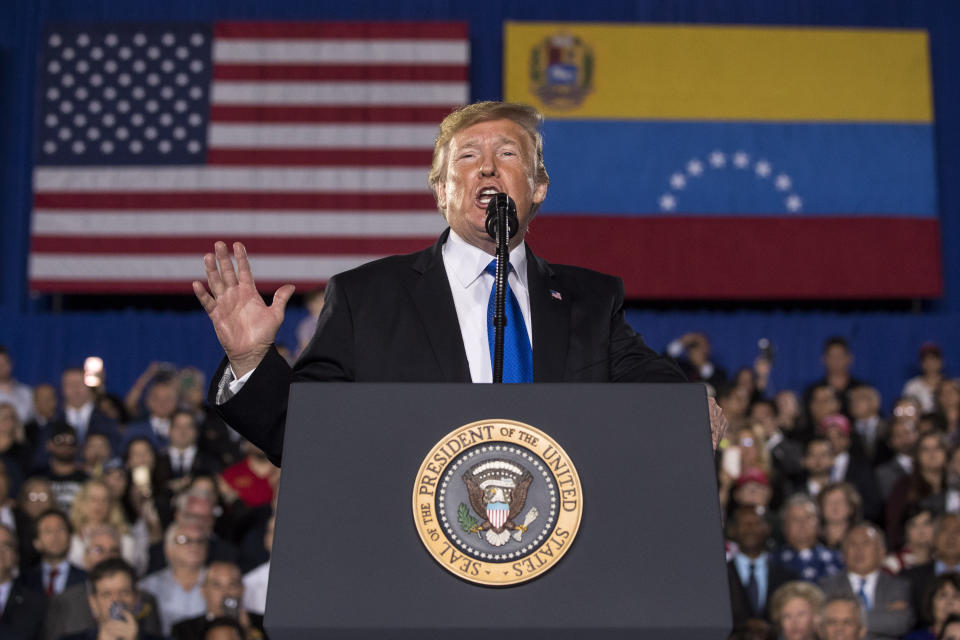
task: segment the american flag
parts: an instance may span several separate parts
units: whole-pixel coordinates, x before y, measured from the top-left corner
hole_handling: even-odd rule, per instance
[[[287,281],[309,286],[377,257],[420,249],[432,242],[444,226],[426,182],[438,123],[452,109],[468,101],[468,36],[466,23],[282,23],[226,22],[214,24],[54,25],[47,29],[40,58],[30,265],[30,289],[48,292],[189,292],[189,281],[203,276],[200,258],[217,239],[245,241],[252,258],[254,273],[263,290]]]

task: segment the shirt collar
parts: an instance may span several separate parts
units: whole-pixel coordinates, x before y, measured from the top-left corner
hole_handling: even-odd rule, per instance
[[[465,242],[452,228],[442,249],[444,262],[450,266],[459,284],[465,289],[471,286],[484,271],[493,257],[481,249]],[[526,288],[527,284],[526,255],[525,244],[522,240],[519,245],[510,251],[510,263],[521,284]]]

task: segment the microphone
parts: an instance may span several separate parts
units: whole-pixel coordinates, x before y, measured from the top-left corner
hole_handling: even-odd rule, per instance
[[[515,201],[505,193],[497,193],[491,199],[486,208],[486,214],[485,227],[487,232],[490,237],[496,239],[496,222],[498,209],[506,208],[507,230],[507,237],[512,238],[518,231],[519,225]]]

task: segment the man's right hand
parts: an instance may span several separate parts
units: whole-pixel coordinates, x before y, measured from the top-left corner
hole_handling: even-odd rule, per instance
[[[267,307],[255,286],[245,247],[239,242],[233,243],[233,252],[237,265],[235,270],[225,243],[218,241],[215,245],[215,253],[203,255],[209,293],[200,280],[192,283],[194,293],[210,317],[219,341],[224,350],[236,377],[241,377],[258,366],[272,344],[284,318],[285,307],[296,288],[290,284],[283,285],[275,292],[272,304]]]
[[[131,612],[125,610],[122,612],[123,620],[109,619],[99,627],[98,640],[136,640],[138,636],[139,630],[136,619]]]

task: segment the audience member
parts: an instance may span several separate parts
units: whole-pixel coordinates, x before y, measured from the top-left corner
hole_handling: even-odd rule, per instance
[[[848,342],[841,336],[832,336],[824,342],[821,359],[825,373],[824,377],[808,387],[806,397],[809,399],[816,388],[827,386],[834,390],[841,405],[838,411],[848,414],[848,409],[845,403],[847,391],[852,387],[861,386],[865,383],[852,376],[851,371],[854,361],[854,356]],[[812,423],[818,424],[819,420]]]
[[[960,640],[960,615],[955,615],[955,614],[948,617],[943,626],[939,631],[937,638],[937,640]]]
[[[82,450],[82,461],[83,469],[90,477],[97,478],[101,476],[104,464],[112,457],[112,451],[110,442],[106,435],[99,433],[90,433],[87,438]]]
[[[32,453],[26,441],[22,424],[13,405],[3,402],[0,406],[0,460],[5,466],[14,491],[18,490],[24,478],[24,474],[28,472],[31,464]]]
[[[922,614],[925,594],[933,582],[936,576],[951,572],[960,572],[960,515],[954,514],[946,514],[939,517],[935,525],[933,560],[929,562],[904,571],[902,575],[911,582],[911,603],[914,611]],[[932,621],[921,618],[920,622],[925,625]]]
[[[831,474],[834,464],[835,456],[832,444],[824,438],[816,438],[809,441],[806,446],[806,452],[802,462],[804,470],[801,476],[801,483],[795,490],[804,492],[812,497],[817,497],[825,487],[831,483]]]
[[[899,547],[902,541],[902,525],[906,511],[913,505],[918,505],[929,509],[936,513],[944,513],[946,504],[947,448],[943,435],[938,432],[931,432],[920,437],[917,444],[912,474],[901,478],[894,487],[886,504],[886,526],[893,548]]]
[[[916,421],[907,419],[895,418],[891,424],[888,439],[888,446],[893,455],[890,459],[877,467],[875,474],[878,488],[881,498],[886,502],[900,479],[911,474],[914,468],[913,459],[919,434],[916,427]]]
[[[50,600],[43,628],[42,640],[57,640],[65,635],[74,634],[94,627],[96,622],[88,596],[88,584],[84,583],[68,587],[60,594],[53,596]],[[103,525],[88,533],[82,565],[89,575],[98,564],[108,559],[120,559],[120,534],[110,525]],[[133,612],[139,626],[145,633],[160,634],[160,622],[157,601],[150,593],[139,593],[138,605]]]
[[[762,399],[750,405],[749,418],[751,424],[762,427],[765,438],[765,445],[774,472],[790,483],[796,483],[802,475],[804,451],[802,445],[798,442],[789,438],[785,435],[779,422],[776,405],[773,401]]]
[[[781,390],[776,395],[774,399],[776,407],[777,422],[783,434],[792,440],[803,442],[809,436],[803,432],[802,423],[802,415],[799,402],[796,393],[791,390]]]
[[[943,378],[943,359],[941,347],[933,342],[924,342],[919,349],[918,358],[921,375],[912,378],[905,383],[901,395],[913,397],[919,402],[923,413],[931,413],[936,409],[935,400],[936,391]]]
[[[155,450],[162,452],[166,450],[169,440],[169,434],[172,417],[177,408],[177,389],[174,379],[154,381],[147,393],[145,405],[147,411],[144,419],[136,422],[132,422],[128,425],[124,438],[125,445],[135,438],[147,438],[153,443]]]
[[[207,610],[201,615],[181,621],[173,626],[171,634],[174,640],[202,640],[207,627],[211,621],[221,617],[229,617],[237,620],[244,632],[243,637],[249,640],[263,637],[263,616],[248,611],[243,607],[244,597],[244,588],[239,568],[231,563],[215,562],[208,566],[203,580],[202,593]]]
[[[94,391],[84,383],[84,371],[80,368],[67,368],[61,376],[61,391],[64,402],[64,408],[62,418],[65,422],[75,429],[75,437],[77,446],[83,446],[88,433],[93,432],[103,433],[116,445],[119,435],[116,423],[96,408]]]
[[[318,287],[305,293],[303,301],[308,313],[298,324],[296,330],[297,345],[294,354],[294,360],[298,358],[312,339],[316,329],[319,316],[325,301],[325,287]]]
[[[785,583],[798,577],[790,570],[772,561],[767,551],[771,528],[760,509],[752,507],[741,507],[735,509],[728,520],[728,535],[738,546],[738,552],[728,564],[728,578],[730,587],[734,626],[739,628],[751,619],[769,620],[769,596]]]
[[[932,511],[921,506],[914,506],[907,511],[906,520],[903,528],[905,544],[897,551],[888,555],[883,567],[892,574],[897,574],[905,570],[931,562],[933,557],[934,527],[934,516]]]
[[[922,613],[924,620],[930,620],[931,624],[926,628],[917,630],[905,636],[904,640],[936,640],[937,632],[943,627],[950,616],[960,614],[960,574],[949,572],[937,576],[929,587],[925,595]]]
[[[173,493],[177,493],[187,487],[195,474],[216,474],[221,470],[219,458],[206,451],[200,449],[198,445],[199,433],[195,415],[189,411],[179,408],[171,418],[170,438],[168,450],[159,456],[157,465],[167,470],[165,474],[169,479],[168,488]]]
[[[32,542],[33,537],[31,533],[34,529],[36,519],[48,510],[56,506],[50,482],[45,478],[36,476],[27,479],[21,488],[14,509],[15,531],[19,534],[21,571],[33,566],[39,561],[39,555]]]
[[[164,540],[164,550],[167,563],[167,568],[148,575],[140,581],[140,588],[154,595],[162,605],[160,613],[162,633],[169,636],[174,623],[203,614],[205,607],[202,592],[202,584],[205,573],[204,565],[206,560],[208,540],[199,526],[195,524],[175,522],[168,527]]]
[[[59,508],[65,512],[69,513],[75,497],[81,486],[88,478],[87,474],[82,470],[77,458],[77,452],[78,448],[76,430],[65,422],[59,421],[51,424],[47,448],[49,455],[48,467],[39,474],[49,479],[55,501]]]
[[[104,524],[109,524],[121,534],[121,557],[130,564],[141,575],[146,571],[148,542],[145,529],[136,530],[131,529],[119,501],[113,496],[105,483],[101,480],[92,479],[85,482],[77,494],[70,512],[70,520],[75,530],[71,540],[69,555],[70,561],[78,564],[82,562],[85,545],[84,541],[87,533]]]
[[[937,413],[941,418],[944,424],[944,430],[948,435],[953,443],[960,444],[960,379],[945,379],[940,384],[936,395]]]
[[[824,600],[824,594],[819,588],[809,582],[801,581],[791,581],[781,586],[771,597],[770,611],[772,621],[779,631],[778,639],[783,640],[816,640],[816,621]]]
[[[95,621],[95,625],[81,632],[65,636],[63,640],[161,640],[160,637],[140,629],[140,624],[135,614],[139,603],[134,569],[122,559],[113,558],[102,561],[92,569],[89,579],[89,606]]]
[[[843,561],[847,572],[821,578],[819,584],[827,596],[845,595],[858,598],[866,612],[867,630],[872,638],[881,639],[887,638],[894,639],[899,638],[913,627],[914,617],[910,604],[910,583],[901,577],[888,575],[881,570],[886,551],[883,535],[877,527],[868,523],[860,523],[851,528],[843,542]]]
[[[691,382],[702,381],[710,385],[716,392],[727,384],[727,374],[725,370],[711,361],[711,344],[707,335],[701,332],[690,332],[672,341],[667,348],[667,353],[675,359],[687,377]]]
[[[255,507],[269,504],[272,500],[279,480],[280,470],[269,461],[263,451],[247,441],[244,445],[245,458],[224,470],[222,476],[224,482],[220,487],[221,493],[234,492],[248,507]]]
[[[0,638],[19,638],[25,640],[36,640],[39,636],[45,608],[44,596],[24,586],[21,581],[14,578],[18,563],[18,552],[19,544],[15,534],[8,525],[0,524]]]
[[[243,628],[237,620],[227,617],[220,617],[211,621],[206,625],[203,636],[203,640],[245,640]]]
[[[216,497],[212,492],[195,488],[191,488],[175,497],[175,511],[173,522],[198,527],[205,542],[204,548],[207,553],[204,564],[217,560],[234,563],[238,563],[238,551],[232,542],[222,538],[214,532],[216,521]],[[150,551],[149,572],[157,572],[166,566],[167,559],[166,548],[162,545],[152,545]]]
[[[880,415],[881,400],[879,392],[873,387],[866,385],[853,387],[846,393],[853,427],[852,433],[861,449],[860,453],[865,461],[872,467],[889,459],[892,454],[887,446],[888,426],[885,420]]]
[[[58,399],[56,389],[50,384],[39,384],[34,387],[33,394],[34,413],[31,420],[24,425],[25,436],[29,447],[34,454],[28,469],[23,470],[28,473],[46,464],[46,451],[44,445],[48,438],[47,425],[58,416]]]
[[[867,626],[864,611],[858,599],[850,595],[844,594],[826,598],[820,613],[820,640],[856,640],[864,638],[867,632]]]
[[[82,569],[67,560],[67,553],[70,547],[71,525],[65,514],[57,509],[49,509],[36,520],[36,531],[33,543],[40,556],[40,563],[23,574],[24,585],[49,597],[62,593],[68,587],[85,582],[88,574]]]
[[[881,519],[883,507],[875,481],[874,473],[868,462],[863,459],[854,449],[850,421],[842,414],[832,414],[823,418],[820,424],[820,430],[831,443],[835,455],[830,479],[835,482],[845,481],[854,486],[860,496],[863,507],[863,515],[866,519],[877,522]]]
[[[862,503],[859,494],[853,486],[845,482],[828,484],[817,496],[817,500],[822,519],[821,536],[826,546],[836,549],[840,547],[850,528],[862,518]]]
[[[6,347],[0,344],[0,403],[9,403],[15,410],[20,422],[25,423],[32,418],[34,410],[32,392],[30,387],[17,381],[13,376],[13,361]]]
[[[806,581],[816,582],[823,577],[840,572],[843,568],[842,561],[839,553],[822,545],[818,541],[819,520],[816,502],[805,494],[796,494],[787,500],[782,510],[781,519],[786,542],[777,555],[776,560]]]
[[[270,561],[268,557],[267,561],[250,571],[243,576],[244,592],[243,606],[248,611],[261,615],[265,612],[270,566]],[[271,516],[268,521],[263,541],[265,549],[269,555],[272,551],[275,516]]]

